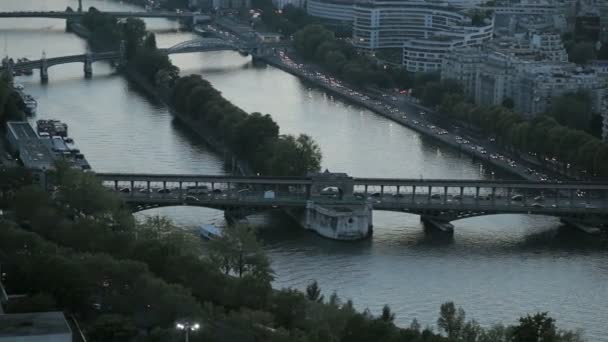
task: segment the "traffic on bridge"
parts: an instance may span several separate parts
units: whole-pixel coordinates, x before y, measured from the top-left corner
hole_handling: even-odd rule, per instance
[[[227,210],[244,208],[263,211],[269,208],[308,208],[313,204],[329,210],[344,211],[338,208],[367,208],[374,210],[405,212],[420,215],[422,219],[445,224],[463,218],[496,214],[533,214],[554,216],[569,220],[575,220],[591,224],[608,224],[608,184],[581,182],[548,183],[544,182],[513,181],[435,180],[365,178],[352,178],[345,174],[320,173],[309,177],[253,177],[186,175],[106,174],[98,174],[104,185],[116,192],[137,211],[156,207],[181,205],[200,206]]]

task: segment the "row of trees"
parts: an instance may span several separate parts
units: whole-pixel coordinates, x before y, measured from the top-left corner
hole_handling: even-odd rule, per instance
[[[608,156],[608,146],[600,140],[586,132],[561,125],[555,118],[547,115],[540,115],[531,120],[525,120],[522,116],[503,106],[484,107],[474,105],[466,100],[457,82],[450,80],[431,80],[415,89],[415,94],[420,97],[423,104],[433,107],[439,105],[439,111],[450,118],[455,119],[482,129],[489,134],[496,137],[497,141],[508,149],[523,153],[536,152],[541,162],[545,162],[545,158],[556,158],[565,168],[568,163],[585,169],[592,174],[603,177],[608,176],[608,165],[605,161]],[[550,112],[565,123],[570,120],[569,116],[577,116],[578,112],[570,112],[571,108],[566,106],[562,108],[553,107]],[[563,101],[558,100],[554,102],[559,106]]]
[[[284,6],[282,10],[278,11],[271,0],[252,0],[252,7],[259,9],[261,13],[261,19],[264,25],[269,29],[283,34],[286,36],[290,36],[297,31],[307,25],[318,22],[318,19],[307,14],[305,9],[296,7],[290,4]]]
[[[80,316],[90,341],[176,341],[178,336],[171,329],[175,320],[194,319],[202,323],[204,332],[191,336],[194,341],[273,341],[320,342],[335,341],[354,342],[373,341],[404,342],[413,341],[462,342],[518,341],[579,342],[578,334],[558,331],[552,319],[543,314],[522,318],[517,325],[505,328],[498,326],[485,330],[473,321],[466,322],[464,312],[448,302],[441,308],[438,326],[444,337],[414,322],[410,328],[400,329],[393,324],[394,315],[387,305],[378,317],[367,311],[360,313],[355,310],[351,301],[342,302],[334,293],[326,299],[316,283],[311,284],[304,293],[289,289],[277,291],[271,289],[272,272],[252,230],[246,227],[228,227],[222,239],[212,242],[207,257],[201,257],[200,244],[164,218],[154,217],[138,223],[128,218],[121,219],[123,206],[99,184],[94,176],[60,165],[55,176],[57,186],[52,196],[35,187],[25,187],[17,191],[11,203],[19,221],[29,232],[7,224],[0,229],[0,256],[6,276],[5,283],[11,289],[30,293],[30,298],[11,305],[13,312],[62,308]]]
[[[23,111],[20,107],[23,103],[19,96],[15,92],[10,86],[9,81],[3,76],[5,75],[0,75],[0,124],[4,125],[6,121],[15,120],[25,120],[25,115]]]
[[[101,49],[118,50],[120,46],[120,42],[122,38],[123,34],[117,18],[102,12],[101,12],[94,7],[90,7],[86,14],[82,17],[80,22],[90,33],[88,40],[93,47],[97,49]]]
[[[322,157],[320,149],[310,136],[302,134],[297,137],[289,135],[279,135],[279,127],[268,114],[264,115],[257,113],[248,114],[223,97],[209,82],[196,75],[191,75],[177,80],[170,99],[175,110],[188,116],[204,127],[209,132],[215,132],[215,138],[220,139],[222,144],[229,147],[235,154],[250,164],[256,172],[268,175],[288,176],[304,175],[310,172],[319,172]]]
[[[329,72],[355,85],[362,86],[376,86],[384,88],[411,88],[413,80],[411,75],[402,68],[396,68],[388,66],[380,66],[367,56],[359,53],[355,50],[351,43],[346,40],[336,38],[333,32],[318,24],[312,24],[305,27],[294,34],[294,46],[298,53],[304,58],[322,66]]]

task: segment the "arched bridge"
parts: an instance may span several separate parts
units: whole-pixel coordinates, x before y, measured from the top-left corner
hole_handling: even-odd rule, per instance
[[[85,75],[90,76],[92,73],[91,63],[98,61],[117,61],[121,59],[121,53],[118,51],[107,51],[84,54],[47,58],[43,57],[43,59],[16,63],[11,65],[12,71],[23,71],[37,69],[41,70],[41,76],[42,80],[48,80],[48,68],[55,65],[71,63],[84,63]],[[269,49],[276,45],[260,44],[241,44],[215,38],[203,38],[183,42],[168,48],[160,48],[159,51],[168,54],[173,54],[199,52],[230,50],[252,55],[257,56],[263,54]],[[0,72],[8,68],[5,66],[1,66]]]
[[[202,39],[196,39],[179,43],[169,48],[161,49],[164,53],[171,54],[197,52],[215,51],[228,50],[248,52],[254,47],[252,46],[246,46],[242,44],[233,43],[222,39],[214,38],[206,38]]]
[[[99,173],[97,175],[104,185],[117,192],[136,211],[155,207],[183,205],[200,206],[228,210],[252,208],[258,210],[272,208],[307,208],[313,204],[327,208],[370,206],[374,210],[396,211],[417,214],[424,218],[446,222],[468,217],[506,213],[547,215],[594,224],[608,224],[608,183],[570,182],[557,183],[518,181],[436,180],[369,178],[354,178],[344,174],[320,174],[308,177],[247,177],[225,176]]]

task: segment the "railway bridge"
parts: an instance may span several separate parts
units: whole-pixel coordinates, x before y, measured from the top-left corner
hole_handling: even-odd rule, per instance
[[[104,185],[116,192],[136,211],[159,207],[187,205],[214,208],[242,215],[265,210],[282,209],[290,213],[306,227],[326,237],[345,240],[363,238],[371,234],[373,210],[404,212],[419,215],[426,225],[452,234],[451,221],[478,216],[498,214],[521,214],[554,216],[569,222],[589,226],[602,226],[608,223],[608,183],[584,182],[562,182],[556,183],[521,181],[436,180],[381,178],[358,178],[339,173],[322,173],[304,177],[284,177],[142,174],[98,173],[97,175]]]

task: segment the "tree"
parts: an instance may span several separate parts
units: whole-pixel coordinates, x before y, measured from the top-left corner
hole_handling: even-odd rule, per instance
[[[233,144],[237,149],[237,154],[244,156],[255,157],[257,153],[271,141],[276,139],[278,137],[279,127],[269,114],[263,115],[260,113],[256,112],[249,115],[243,120],[242,120],[234,127],[234,140]]]
[[[278,176],[303,176],[311,172],[317,172],[320,170],[322,155],[319,147],[310,136],[302,134],[297,139],[293,136],[289,135],[280,137],[275,141],[271,147],[270,158],[267,159],[266,173]]]
[[[154,33],[147,33],[143,43],[143,47],[150,50],[156,50],[157,48],[157,46],[156,37]]]
[[[589,94],[583,91],[579,91],[575,93],[567,93],[553,99],[548,114],[557,120],[561,124],[571,128],[582,130],[588,130],[592,115],[591,99]]]
[[[146,27],[144,21],[138,18],[128,18],[122,26],[122,30],[126,44],[126,56],[128,60],[129,60],[136,55],[137,51],[142,44],[147,35]]]
[[[321,295],[321,291],[316,280],[307,286],[306,291],[307,298],[311,301],[322,303],[325,296]]]
[[[272,280],[272,271],[268,260],[263,252],[254,232],[250,227],[243,225],[238,225],[234,226],[229,226],[224,229],[222,237],[213,241],[210,245],[210,257],[219,268],[227,275],[232,272],[240,278],[247,274],[251,275],[258,279],[268,281]]]
[[[579,42],[574,45],[569,52],[569,57],[570,61],[579,64],[586,64],[589,60],[593,60],[596,56],[595,49],[593,44],[589,42]]]
[[[440,316],[438,319],[437,324],[441,330],[442,330],[447,334],[448,338],[453,340],[457,339],[460,335],[465,323],[465,311],[461,308],[456,308],[453,302],[448,302],[441,305],[440,310]]]
[[[273,297],[273,303],[270,309],[274,315],[277,323],[280,325],[290,329],[302,324],[306,315],[306,308],[307,306],[306,299],[303,294],[293,289],[284,289],[275,293]]]
[[[391,323],[393,322],[395,318],[395,314],[393,313],[388,305],[384,305],[383,310],[382,308],[382,313],[380,317],[381,320],[386,322]]]
[[[508,97],[505,97],[502,102],[502,106],[509,109],[513,109],[514,107],[514,100],[512,98]]]
[[[513,327],[513,333],[511,341],[516,342],[552,342],[556,341],[557,331],[556,333],[555,321],[553,318],[549,317],[547,312],[537,313],[532,316],[528,315],[519,319],[519,324]]]

